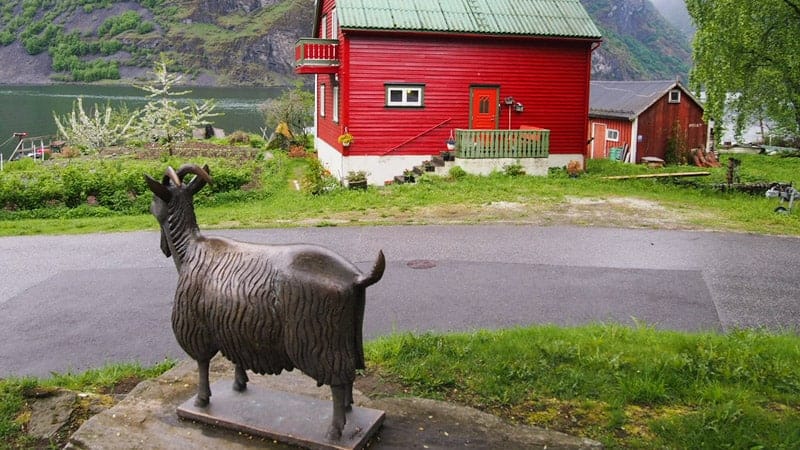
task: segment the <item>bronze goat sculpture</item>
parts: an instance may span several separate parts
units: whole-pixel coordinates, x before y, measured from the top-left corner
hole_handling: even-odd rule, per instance
[[[385,268],[385,259],[381,250],[370,274],[366,275],[343,257],[324,247],[304,244],[264,245],[240,242],[219,237],[204,237],[198,229],[192,197],[212,180],[207,167],[185,164],[176,171],[169,167],[160,183],[145,174],[146,182],[154,195],[150,210],[161,226],[161,249],[167,257],[172,257],[178,272],[178,282],[172,313],[172,327],[177,340],[185,352],[198,362],[199,379],[196,406],[205,407],[210,402],[209,362],[219,351],[235,365],[233,390],[244,391],[248,380],[246,369],[261,374],[277,374],[297,368],[321,385],[330,385],[333,402],[333,417],[327,432],[328,439],[339,439],[346,421],[345,413],[352,406],[352,388],[356,370],[365,368],[362,341],[362,330],[366,288],[380,280]],[[188,173],[195,176],[186,183],[182,181]]]

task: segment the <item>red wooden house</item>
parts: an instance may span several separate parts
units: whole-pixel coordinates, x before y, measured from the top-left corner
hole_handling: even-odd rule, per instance
[[[296,72],[316,75],[316,145],[320,159],[333,173],[342,177],[352,170],[367,170],[371,184],[379,184],[444,150],[449,136],[457,140],[456,162],[469,172],[485,173],[511,163],[521,163],[529,173],[546,174],[548,166],[564,166],[570,159],[583,159],[585,153],[591,60],[591,52],[598,46],[602,36],[578,0],[495,0],[486,3],[467,0],[441,0],[436,2],[336,0],[316,0],[313,38],[299,40],[296,47]],[[346,133],[353,135],[353,143],[345,147],[337,138]]]
[[[612,149],[626,147],[628,156],[625,161],[640,163],[643,157],[654,157],[665,159],[668,141],[675,138],[684,143],[686,149],[707,148],[708,127],[703,118],[704,109],[701,103],[677,81],[591,81],[589,121],[589,158],[617,157],[616,152],[612,155]]]

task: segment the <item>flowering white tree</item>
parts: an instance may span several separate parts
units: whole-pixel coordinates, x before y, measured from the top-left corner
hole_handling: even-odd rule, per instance
[[[126,122],[122,123],[115,118],[111,106],[107,105],[103,111],[95,104],[93,114],[87,114],[84,109],[82,97],[78,97],[71,113],[60,119],[54,112],[55,122],[59,132],[70,144],[79,148],[82,154],[95,153],[105,147],[119,144],[128,138],[137,114],[132,114]]]
[[[173,91],[174,87],[179,84],[184,76],[168,72],[168,60],[163,56],[155,65],[153,73],[155,78],[143,84],[134,86],[147,92],[150,100],[142,109],[129,113],[125,111],[115,113],[109,104],[102,111],[96,105],[92,114],[85,113],[81,97],[78,98],[72,112],[60,119],[54,112],[54,118],[59,132],[67,142],[81,149],[81,153],[94,153],[105,147],[125,143],[133,139],[149,142],[156,141],[165,146],[172,156],[174,143],[190,138],[193,128],[203,127],[211,123],[208,119],[222,114],[213,112],[215,105],[215,100],[205,100],[200,106],[190,100],[182,105],[174,98],[189,94],[191,90]]]
[[[215,105],[215,100],[205,100],[200,106],[189,100],[186,105],[181,106],[175,98],[188,94],[191,90],[173,91],[174,87],[180,83],[184,75],[168,72],[168,60],[162,55],[161,59],[155,65],[153,73],[156,78],[144,84],[134,86],[149,93],[147,97],[151,99],[139,112],[139,118],[135,123],[132,131],[134,136],[147,141],[157,141],[166,146],[172,156],[174,142],[184,140],[191,136],[192,129],[206,126],[211,123],[208,118],[221,115],[213,112]]]

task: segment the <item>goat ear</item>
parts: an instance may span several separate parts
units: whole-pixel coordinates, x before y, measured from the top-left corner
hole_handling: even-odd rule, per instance
[[[151,177],[145,173],[145,179],[148,186],[153,193],[158,197],[165,202],[169,202],[171,198],[171,194],[167,188],[167,187],[155,180]]]

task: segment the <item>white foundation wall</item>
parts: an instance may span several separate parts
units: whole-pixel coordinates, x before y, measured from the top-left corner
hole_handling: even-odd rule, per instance
[[[503,172],[506,166],[520,164],[527,175],[546,176],[548,172],[548,158],[499,158],[497,159],[456,159],[456,165],[460,166],[466,173],[477,175],[488,175],[494,172]]]
[[[411,169],[416,165],[420,165],[425,160],[431,158],[424,156],[358,156],[344,157],[335,149],[323,141],[316,139],[316,146],[319,159],[334,177],[344,181],[349,171],[363,171],[367,173],[368,184],[383,186],[385,181],[393,180],[395,176],[403,175],[404,170]]]
[[[344,180],[349,172],[362,170],[368,174],[367,178],[369,184],[382,186],[386,180],[393,180],[394,176],[402,175],[404,170],[410,169],[432,157],[423,155],[411,156],[358,156],[344,157],[334,148],[320,139],[316,139],[316,146],[319,159],[335,178]],[[520,164],[528,175],[541,176],[547,176],[549,167],[565,167],[572,160],[580,161],[584,168],[584,157],[580,154],[567,154],[565,155],[551,155],[547,158],[524,158],[478,159],[457,159],[455,165],[460,166],[465,172],[476,175],[488,175],[494,171],[503,172],[506,165]]]
[[[585,162],[583,154],[560,154],[554,155],[550,154],[548,160],[549,167],[563,168],[567,166],[570,161],[575,160],[579,161],[581,163],[581,167],[585,169]]]

